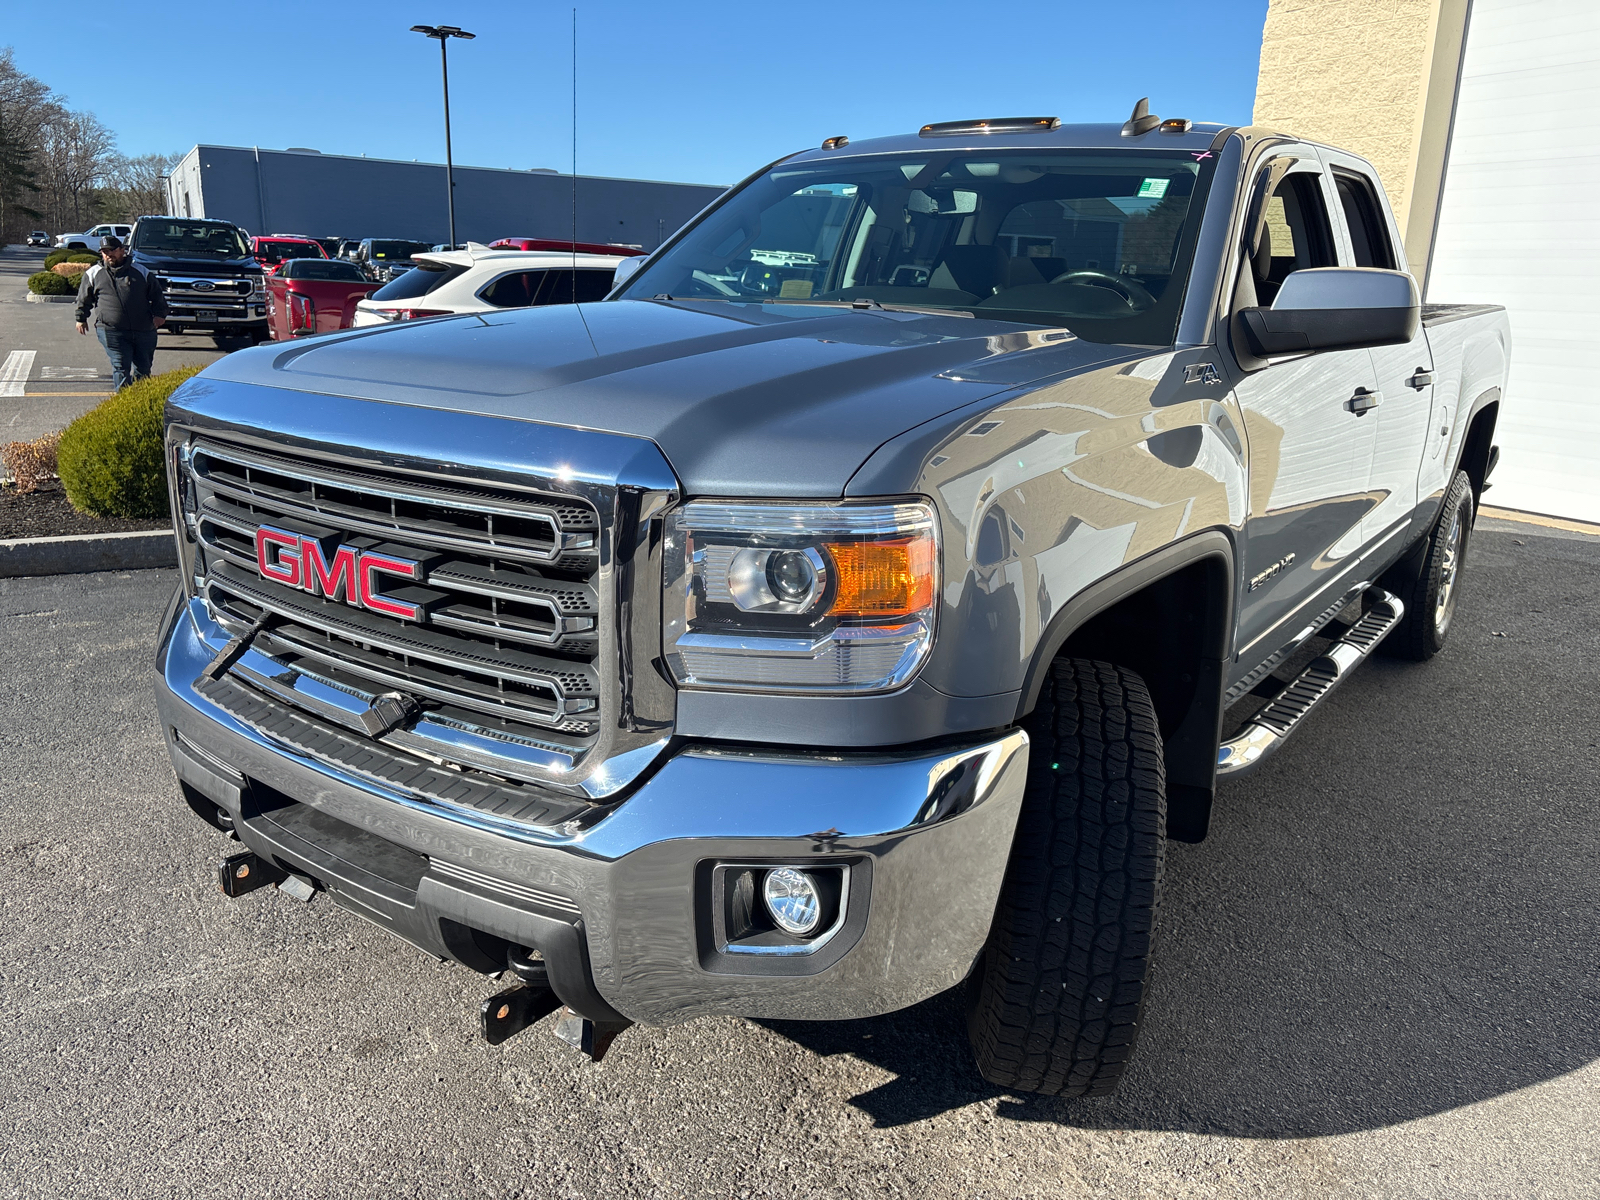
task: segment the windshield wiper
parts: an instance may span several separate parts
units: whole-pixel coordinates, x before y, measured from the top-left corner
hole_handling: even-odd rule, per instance
[[[860,297],[852,299],[798,299],[766,298],[762,303],[785,304],[799,304],[850,308],[857,311],[871,311],[902,312],[957,316],[972,319],[974,314],[963,309],[893,303],[885,304],[873,298]]]

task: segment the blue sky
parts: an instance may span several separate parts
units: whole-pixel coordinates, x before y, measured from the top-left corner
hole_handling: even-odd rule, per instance
[[[855,139],[912,130],[928,121],[984,116],[1055,115],[1067,120],[1122,120],[1141,94],[1160,115],[1245,124],[1250,119],[1266,0],[1116,3],[945,2],[643,3],[636,0],[578,0],[578,168],[584,173],[724,184],[783,154],[843,133]],[[17,64],[114,129],[124,152],[181,151],[201,142],[443,161],[437,44],[407,30],[411,24],[455,24],[479,34],[475,42],[451,42],[451,93],[455,161],[475,166],[569,169],[571,161],[571,4],[461,0],[240,4],[229,1],[191,9],[76,0],[70,5],[10,4],[0,41],[16,50]]]

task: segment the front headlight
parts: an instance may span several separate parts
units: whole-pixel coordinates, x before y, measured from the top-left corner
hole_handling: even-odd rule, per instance
[[[912,679],[932,644],[940,583],[936,513],[923,501],[869,504],[697,501],[684,505],[670,519],[665,568],[664,637],[666,658],[680,686],[767,692],[867,693],[896,689]]]

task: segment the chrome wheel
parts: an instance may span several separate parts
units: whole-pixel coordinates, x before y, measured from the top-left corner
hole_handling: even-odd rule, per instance
[[[1463,548],[1464,528],[1461,511],[1458,507],[1452,515],[1450,529],[1440,562],[1437,592],[1433,615],[1435,632],[1441,639],[1446,632],[1452,616],[1456,592],[1456,582],[1461,563]]]

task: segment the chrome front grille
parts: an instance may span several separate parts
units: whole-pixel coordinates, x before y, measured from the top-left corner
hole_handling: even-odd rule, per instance
[[[419,704],[424,714],[480,729],[487,738],[533,733],[574,761],[588,750],[599,731],[606,688],[598,662],[601,624],[614,602],[597,588],[600,524],[596,509],[577,500],[512,488],[319,461],[207,439],[192,441],[187,456],[194,530],[204,563],[197,565],[199,591],[218,621],[233,633],[269,618],[253,645],[273,659],[359,697],[399,691]],[[265,577],[257,565],[256,534],[263,525],[341,546],[364,547],[422,562],[421,577],[403,590],[408,601],[418,603],[421,620],[405,620],[350,603],[348,591],[333,598]]]

